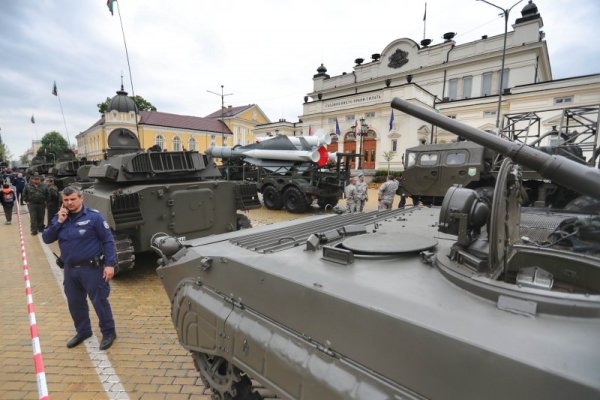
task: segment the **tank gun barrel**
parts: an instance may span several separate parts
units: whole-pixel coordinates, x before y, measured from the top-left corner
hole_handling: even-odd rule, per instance
[[[522,143],[513,142],[465,124],[399,98],[394,98],[391,104],[393,108],[442,128],[504,155],[510,158],[516,163],[532,169],[538,172],[545,178],[583,194],[589,195],[600,199],[600,170],[581,164],[559,155],[550,155]]]
[[[221,158],[225,159],[246,157],[250,158],[268,160],[282,160],[286,161],[317,162],[320,157],[319,151],[284,150],[247,149],[240,148],[232,149],[227,147],[217,146],[213,146],[206,150],[206,154],[216,158]]]

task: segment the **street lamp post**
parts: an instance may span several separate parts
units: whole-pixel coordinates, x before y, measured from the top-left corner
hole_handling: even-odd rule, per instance
[[[222,101],[221,112],[221,120],[224,125],[224,97],[226,96],[233,95],[233,93],[224,94],[224,85],[221,85],[221,92],[220,94],[216,92],[208,90],[207,91],[207,92],[220,96]],[[222,133],[221,131],[222,137],[222,145],[225,146],[224,135],[223,127],[221,127]]]
[[[507,32],[509,14],[512,9],[523,0],[520,0],[507,9],[504,9],[486,0],[475,0],[477,1],[481,1],[492,6],[501,10],[504,17],[505,22],[505,26],[503,42],[503,47],[501,69],[500,74],[499,93],[497,113],[496,127],[499,133],[500,121],[500,115],[503,90],[504,78],[505,56],[506,52]]]
[[[368,126],[366,123],[364,118],[360,118],[360,154],[358,170],[362,170],[363,166],[364,151],[363,144],[363,139],[366,134],[367,134],[368,130]]]

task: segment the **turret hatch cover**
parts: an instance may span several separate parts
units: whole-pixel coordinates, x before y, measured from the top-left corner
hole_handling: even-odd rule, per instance
[[[436,239],[417,235],[407,232],[391,232],[389,233],[377,233],[355,236],[345,239],[342,244],[342,246],[354,252],[369,254],[396,254],[422,251],[434,247],[438,243]]]

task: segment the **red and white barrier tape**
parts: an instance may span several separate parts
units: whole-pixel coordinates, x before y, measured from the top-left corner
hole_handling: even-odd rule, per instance
[[[27,307],[29,316],[30,328],[30,332],[32,340],[33,357],[37,382],[39,400],[48,400],[49,397],[40,343],[38,333],[30,281],[29,278],[29,272],[22,226],[19,202],[15,201],[17,209],[17,215],[23,267],[25,284],[25,292],[27,299]]]

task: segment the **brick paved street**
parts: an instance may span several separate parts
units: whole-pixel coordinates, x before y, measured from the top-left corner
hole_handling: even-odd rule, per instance
[[[67,349],[65,344],[75,333],[62,290],[62,271],[48,261],[52,256],[42,244],[39,236],[29,235],[29,217],[25,206],[21,216],[36,316],[49,394],[51,399],[166,399],[209,399],[208,391],[203,387],[189,355],[179,344],[170,317],[169,301],[155,272],[155,261],[152,255],[137,257],[135,270],[112,281],[110,299],[117,326],[118,339],[106,353],[97,349],[99,338],[92,338],[74,349]],[[10,226],[3,225],[4,215],[0,213],[0,268],[3,278],[0,282],[0,307],[2,318],[0,326],[0,398],[4,400],[37,399],[38,395],[32,350],[16,214]],[[263,208],[247,213],[254,226],[307,216],[291,214],[284,211],[271,211]],[[376,191],[371,190],[368,210],[376,207]],[[91,312],[92,324],[98,336],[97,317]],[[58,253],[55,243],[50,249]]]

